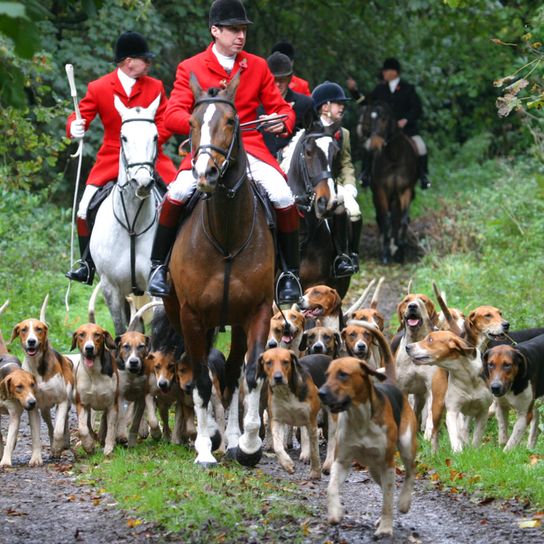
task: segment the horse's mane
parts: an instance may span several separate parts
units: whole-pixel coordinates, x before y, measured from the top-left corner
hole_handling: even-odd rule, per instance
[[[281,165],[282,170],[287,173],[291,165],[295,150],[299,142],[306,132],[306,130],[302,128],[297,131],[292,139],[289,144],[285,147],[283,151],[284,155],[280,167]]]

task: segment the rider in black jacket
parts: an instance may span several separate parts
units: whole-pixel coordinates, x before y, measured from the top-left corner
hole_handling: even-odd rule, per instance
[[[426,189],[430,187],[431,183],[427,176],[428,172],[428,157],[426,145],[422,138],[418,133],[417,121],[422,115],[421,101],[413,85],[400,78],[401,68],[399,61],[394,58],[389,58],[384,61],[382,68],[383,81],[376,86],[366,97],[361,95],[354,80],[348,80],[348,87],[354,99],[359,103],[381,101],[387,103],[391,108],[397,120],[398,125],[412,140],[417,150],[419,157],[419,172],[421,188]],[[368,159],[363,161],[363,170],[361,177],[364,186],[370,186],[370,169],[371,163]]]

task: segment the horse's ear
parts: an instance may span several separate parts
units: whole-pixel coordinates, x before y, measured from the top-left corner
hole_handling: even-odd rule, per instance
[[[128,112],[128,108],[124,105],[120,98],[116,95],[114,95],[114,105],[119,114],[120,114],[121,118]]]
[[[240,82],[241,74],[239,70],[226,88],[226,94],[227,98],[233,102],[236,94],[236,92]]]
[[[189,85],[192,91],[195,98],[196,99],[197,99],[202,95],[203,91],[196,76],[193,72],[191,72],[189,81]]]
[[[148,107],[147,111],[151,118],[154,118],[157,110],[160,104],[161,99],[161,95],[159,92],[159,94]]]

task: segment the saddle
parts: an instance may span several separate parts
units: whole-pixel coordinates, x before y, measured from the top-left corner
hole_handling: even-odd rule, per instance
[[[94,226],[96,216],[100,207],[104,200],[108,197],[116,183],[116,180],[111,180],[103,186],[99,187],[93,196],[89,204],[87,211],[87,223],[91,231]],[[156,181],[154,191],[156,190],[160,201],[167,192],[167,187],[163,179],[156,173]]]

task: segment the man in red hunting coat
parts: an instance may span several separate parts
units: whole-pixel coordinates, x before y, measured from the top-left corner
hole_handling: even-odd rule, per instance
[[[286,114],[288,118],[264,129],[275,134],[289,134],[294,127],[295,114],[292,108],[282,97],[276,86],[265,59],[245,52],[243,48],[245,44],[247,27],[250,23],[241,0],[215,0],[210,8],[209,27],[214,40],[206,50],[180,63],[177,70],[176,79],[165,116],[166,127],[176,133],[187,135],[190,131],[189,120],[196,100],[189,84],[190,75],[194,74],[203,90],[207,90],[212,87],[223,88],[240,72],[240,80],[235,99],[235,105],[241,123],[256,120],[258,106],[262,104],[267,114]],[[280,302],[297,302],[301,295],[300,286],[297,278],[299,265],[298,228],[299,218],[292,193],[276,160],[267,148],[260,132],[256,131],[242,132],[242,139],[248,158],[248,165],[252,178],[265,189],[276,211],[279,246],[290,274],[283,275],[278,288]],[[152,269],[148,286],[149,293],[155,296],[166,296],[169,292],[165,262],[176,236],[178,222],[183,208],[196,188],[197,181],[193,174],[191,162],[192,156],[188,155],[182,163],[177,178],[169,187],[162,208],[152,254]]]
[[[88,206],[93,196],[100,187],[118,177],[120,146],[121,118],[114,105],[114,96],[117,95],[126,107],[148,107],[160,93],[161,100],[155,116],[159,137],[156,168],[163,180],[168,183],[174,179],[177,173],[174,163],[162,152],[162,144],[168,140],[171,134],[164,126],[164,115],[168,101],[162,81],[146,76],[154,54],[149,51],[145,38],[137,32],[125,32],[119,38],[115,47],[115,61],[118,69],[88,84],[87,93],[80,103],[81,120],[77,120],[74,112],[67,119],[66,131],[68,136],[76,139],[83,138],[86,129],[98,114],[104,127],[104,139],[96,157],[96,161],[86,180],[86,187],[80,202],[77,214],[77,228],[81,253],[79,267],[65,274],[70,279],[91,285],[94,277],[94,264],[88,250],[90,231],[86,219]]]

